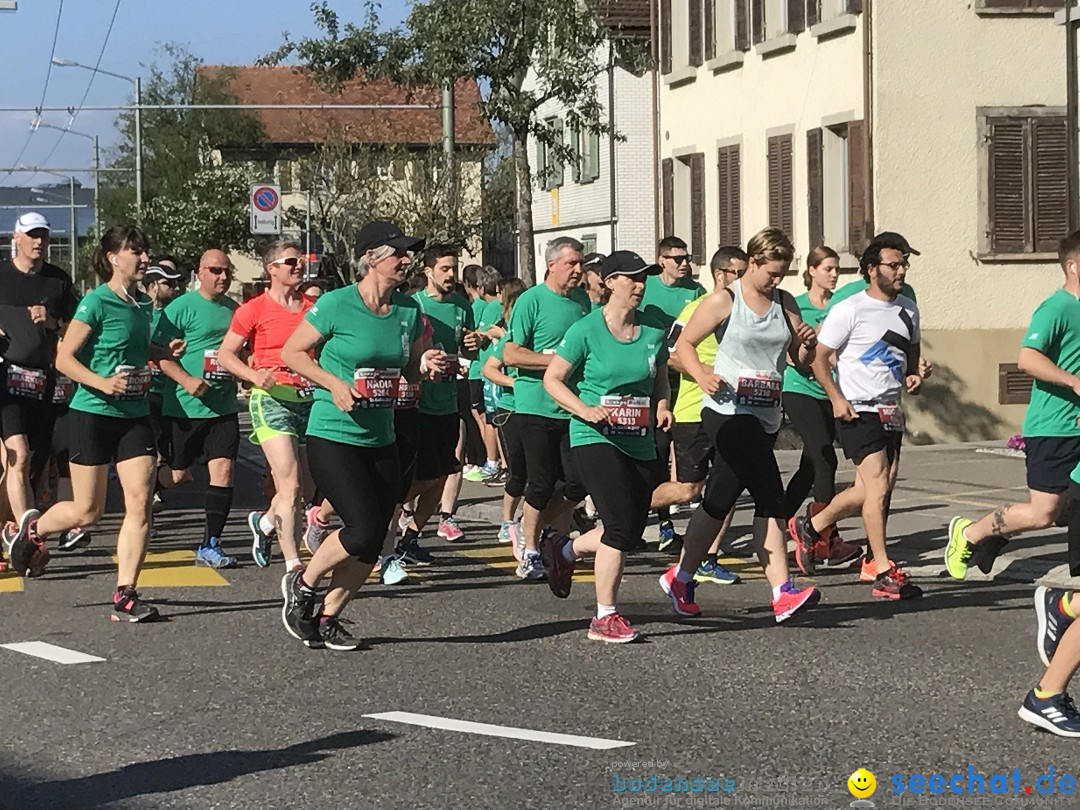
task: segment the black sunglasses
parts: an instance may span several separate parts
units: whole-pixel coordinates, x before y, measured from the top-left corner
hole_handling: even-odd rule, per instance
[[[231,268],[227,267],[213,266],[208,267],[204,268],[213,274],[218,275],[227,274],[231,272]]]
[[[690,260],[690,256],[687,254],[679,254],[677,255],[670,255],[663,257],[668,259],[678,264],[688,263]]]

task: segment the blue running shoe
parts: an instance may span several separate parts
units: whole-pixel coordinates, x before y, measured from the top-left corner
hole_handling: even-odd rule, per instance
[[[399,543],[396,549],[396,555],[400,563],[408,565],[426,566],[431,564],[435,560],[431,553],[420,545],[418,537],[406,542]]]
[[[671,520],[663,521],[659,524],[659,536],[658,551],[664,552],[669,550],[676,551],[681,546],[682,536],[677,533]]]
[[[272,558],[272,537],[262,530],[260,523],[263,513],[251,511],[246,520],[253,537],[252,550],[252,556],[256,564],[260,567],[266,568],[270,565]]]
[[[237,563],[236,557],[229,556],[223,553],[218,538],[212,536],[206,543],[198,548],[196,552],[196,564],[216,569],[231,568],[236,567]]]
[[[408,579],[409,575],[405,567],[397,558],[392,555],[388,555],[383,557],[380,563],[379,572],[381,582],[386,585],[391,585],[398,584]]]
[[[694,575],[694,579],[698,582],[709,582],[720,585],[737,584],[740,580],[737,574],[729,571],[717,562],[706,560],[699,567]]]
[[[1076,738],[1080,736],[1080,714],[1070,696],[1063,692],[1043,699],[1036,696],[1032,689],[1026,696],[1018,712],[1019,717],[1029,723],[1059,736]]]
[[[1037,637],[1038,654],[1044,666],[1049,666],[1061,638],[1074,620],[1060,609],[1060,600],[1067,595],[1067,591],[1041,586],[1035,590],[1034,601],[1038,624]]]

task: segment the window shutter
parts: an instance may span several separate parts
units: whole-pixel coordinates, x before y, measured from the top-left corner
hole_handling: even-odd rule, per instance
[[[797,34],[805,30],[806,18],[806,0],[787,0],[787,29],[788,33]]]
[[[991,251],[997,253],[1020,253],[1032,249],[1027,214],[1030,199],[1027,187],[1025,119],[991,119],[990,124],[990,135],[988,168],[989,182],[989,236]]]
[[[1032,145],[1030,152],[1033,164],[1033,239],[1035,252],[1055,252],[1060,239],[1069,232],[1068,193],[1068,155],[1066,118],[1058,117],[1041,117],[1032,119],[1031,126]]]
[[[718,150],[719,225],[718,238],[720,246],[739,245],[741,241],[740,156],[740,146],[730,146]]]
[[[674,174],[673,159],[662,159],[662,207],[664,236],[671,236],[674,231]]]
[[[766,39],[764,8],[764,0],[749,0],[751,12],[751,23],[752,43],[757,44],[762,42]]]
[[[808,224],[809,246],[812,249],[824,244],[824,197],[823,174],[823,132],[820,127],[807,131],[808,214]]]
[[[782,185],[781,208],[781,223],[779,227],[793,240],[794,235],[793,164],[793,150],[792,135],[782,136],[781,145],[781,173]]]
[[[849,251],[857,256],[861,254],[869,239],[867,216],[867,176],[864,151],[865,127],[863,121],[853,121],[848,124],[848,245]]]
[[[564,184],[564,161],[560,155],[556,152],[552,157],[552,175],[549,188],[560,187]],[[564,123],[562,119],[555,119],[552,123],[555,144],[564,145]]]
[[[600,177],[600,141],[598,133],[592,132],[588,136],[589,151],[588,152],[588,163],[584,170],[590,178],[594,181]]]
[[[999,404],[1029,404],[1033,387],[1033,378],[1020,370],[1018,364],[999,364]]]
[[[768,194],[768,223],[770,227],[779,227],[780,213],[780,191],[781,183],[779,149],[778,138],[773,137],[768,140],[767,168]]]
[[[660,48],[661,74],[669,74],[672,70],[672,17],[671,0],[660,0]]]
[[[688,13],[688,34],[689,38],[688,59],[690,65],[697,66],[702,65],[703,41],[702,0],[689,0]]]
[[[704,56],[705,60],[710,60],[716,57],[717,50],[716,33],[716,4],[717,0],[704,0],[704,21],[703,25],[704,33]]]
[[[821,0],[807,0],[806,21],[807,27],[813,26],[819,22],[821,18],[820,9],[820,4]]]
[[[747,51],[750,46],[749,18],[747,4],[748,0],[733,0],[735,7],[735,17],[734,46],[736,51]]]
[[[698,266],[705,263],[705,200],[704,153],[696,153],[689,156],[689,163],[691,178],[691,248],[693,260]]]
[[[547,156],[548,152],[546,144],[536,137],[536,159],[534,176],[541,188],[548,189],[547,175],[548,171],[547,160]]]
[[[783,230],[789,237],[793,234],[792,163],[792,138],[789,134],[770,138],[768,145],[769,220],[769,226]]]
[[[570,144],[573,154],[573,158],[571,164],[571,180],[576,183],[581,181],[583,173],[582,168],[588,158],[587,154],[584,151],[587,145],[582,138],[581,133],[576,127],[571,127],[570,132]]]
[[[861,13],[863,9],[863,4],[862,0],[847,0],[847,13],[857,14]]]

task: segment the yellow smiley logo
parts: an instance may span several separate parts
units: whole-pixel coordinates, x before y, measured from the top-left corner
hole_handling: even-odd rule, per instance
[[[860,768],[850,776],[847,783],[850,793],[857,798],[866,798],[872,796],[876,788],[876,780],[873,774],[864,768]]]

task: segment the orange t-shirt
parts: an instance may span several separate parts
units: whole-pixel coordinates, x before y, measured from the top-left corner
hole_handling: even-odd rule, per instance
[[[294,312],[286,309],[265,292],[241,305],[235,312],[229,330],[245,338],[251,354],[250,363],[255,370],[272,370],[276,383],[300,389],[310,384],[303,378],[286,367],[281,358],[281,349],[314,304],[308,298],[302,298],[300,310]]]

